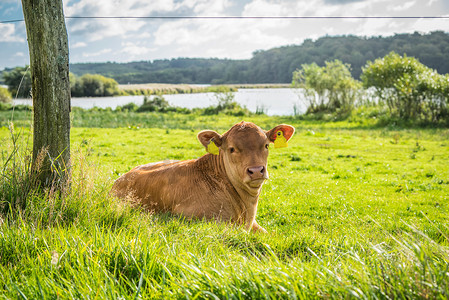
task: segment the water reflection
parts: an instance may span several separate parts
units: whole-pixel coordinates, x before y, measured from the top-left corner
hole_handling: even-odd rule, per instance
[[[297,89],[283,88],[277,88],[273,89],[239,89],[235,94],[235,101],[246,107],[251,111],[263,110],[267,115],[293,115],[295,105],[297,109],[297,113],[304,113],[306,109],[303,101],[300,102],[301,94]],[[143,104],[143,96],[123,96],[119,97],[110,97],[76,98],[72,98],[72,106],[88,109],[94,107],[106,108],[109,107],[114,109],[118,106],[121,106],[132,102],[138,105]],[[164,95],[164,98],[173,106],[192,108],[202,108],[217,104],[217,100],[213,93],[201,93],[197,94],[184,94]],[[31,100],[23,99],[18,99],[13,102],[16,104],[27,104],[31,105]]]

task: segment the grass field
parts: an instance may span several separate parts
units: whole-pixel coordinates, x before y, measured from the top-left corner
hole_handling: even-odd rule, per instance
[[[270,149],[269,166],[270,180],[264,185],[259,204],[258,223],[269,231],[267,235],[246,233],[242,228],[198,220],[190,221],[170,215],[150,215],[110,197],[108,193],[113,182],[119,175],[140,164],[167,159],[190,159],[204,155],[204,150],[195,137],[200,129],[212,129],[223,132],[242,118],[221,115],[208,116],[140,114],[135,116],[113,113],[88,124],[84,116],[73,116],[75,125],[87,124],[91,127],[115,127],[119,128],[96,128],[76,127],[72,129],[73,184],[70,192],[64,199],[54,195],[29,195],[25,209],[8,215],[0,215],[0,298],[46,299],[51,298],[127,299],[146,298],[212,299],[353,298],[385,299],[392,298],[449,298],[449,129],[400,129],[374,128],[361,124],[345,122],[324,123],[300,121],[287,117],[254,116],[246,119],[268,129],[282,122],[294,125],[298,130],[286,149]],[[10,132],[5,126],[0,128],[2,178],[0,182],[1,191],[6,195],[9,177],[27,162],[24,150],[32,144],[27,122],[18,118],[18,123],[25,127],[13,130],[20,135],[15,146],[21,149],[15,159],[5,162],[13,147]]]

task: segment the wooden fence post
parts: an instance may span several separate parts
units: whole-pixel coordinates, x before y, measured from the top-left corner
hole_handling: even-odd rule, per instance
[[[39,181],[42,187],[54,186],[59,190],[67,186],[70,172],[70,93],[69,70],[68,40],[64,17],[62,0],[22,0],[22,4],[26,27],[29,49],[32,80],[32,92],[34,116],[33,133],[33,162],[34,166],[40,165],[39,174]]]

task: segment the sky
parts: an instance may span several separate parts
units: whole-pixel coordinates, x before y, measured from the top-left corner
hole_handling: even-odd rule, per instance
[[[67,18],[66,23],[68,34],[70,59],[70,63],[111,61],[122,62],[189,57],[243,59],[249,59],[254,51],[295,44],[300,44],[306,39],[314,40],[325,35],[391,36],[397,33],[412,33],[416,31],[422,33],[438,30],[449,32],[449,19],[287,19],[208,19],[178,19],[174,20],[146,19],[74,19]],[[449,0],[151,0],[63,0],[65,17],[78,16],[87,17],[102,16],[135,17],[158,16],[353,16],[449,16]],[[25,24],[25,22],[0,23],[0,71],[6,67],[24,66],[29,64],[29,58]],[[0,21],[19,20],[23,19],[21,0],[0,0]]]

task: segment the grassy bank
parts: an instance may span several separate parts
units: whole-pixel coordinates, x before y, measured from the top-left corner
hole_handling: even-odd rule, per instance
[[[201,117],[177,114],[112,114],[108,117],[78,116],[74,113],[74,126],[107,127],[112,128],[96,128],[76,127],[72,129],[73,186],[68,195],[62,198],[50,193],[45,196],[31,194],[24,200],[25,209],[6,215],[0,215],[0,297],[7,298],[149,298],[212,299],[221,298],[242,299],[257,298],[447,298],[449,294],[449,165],[449,131],[445,129],[377,129],[362,123],[338,122],[324,123],[279,117],[253,116],[246,118],[268,129],[279,123],[290,123],[298,128],[287,149],[270,149],[269,165],[270,179],[264,186],[258,210],[258,222],[270,232],[266,235],[248,234],[240,228],[198,220],[189,221],[168,215],[151,215],[107,195],[113,181],[122,173],[139,164],[166,159],[189,159],[204,155],[204,149],[195,138],[199,129],[215,129],[222,132],[243,118],[222,115]],[[0,186],[4,202],[11,176],[28,162],[26,148],[31,146],[29,129],[16,126],[15,133],[21,133],[14,147],[7,127],[0,128],[2,178]],[[14,159],[7,159],[15,149],[19,150]],[[29,126],[25,118],[22,124]]]
[[[388,130],[405,128],[400,124],[386,120],[378,119],[376,114],[374,117],[368,117],[357,115],[347,120],[337,121],[331,115],[328,122],[324,122],[320,119],[309,118],[305,116],[269,116],[261,114],[250,113],[246,115],[230,115],[221,113],[215,114],[205,114],[205,109],[199,109],[187,110],[183,113],[171,112],[138,112],[134,110],[121,109],[120,111],[116,110],[95,108],[87,110],[76,107],[72,107],[71,116],[71,123],[72,127],[105,128],[119,128],[123,127],[142,128],[192,129],[195,130],[200,130],[206,127],[214,127],[218,130],[225,130],[229,129],[229,125],[239,122],[243,119],[257,123],[262,127],[269,127],[281,123],[289,123],[300,127],[327,128],[337,128],[368,129],[387,126]],[[17,127],[31,127],[33,115],[30,107],[21,105],[12,110],[12,106],[9,110],[0,110],[0,127],[8,127],[12,119]],[[240,110],[248,112],[244,108]],[[134,104],[132,107],[137,108]],[[382,123],[378,124],[380,120]]]
[[[120,84],[118,87],[124,95],[149,95],[172,94],[180,94],[203,93],[208,93],[236,91],[239,89],[264,88],[290,88],[292,84],[237,84],[217,85],[173,84],[151,83],[145,84]]]

